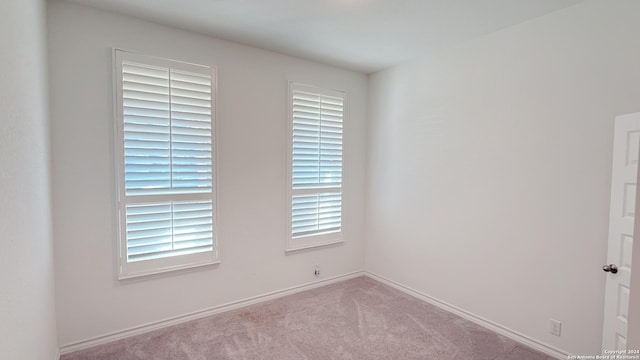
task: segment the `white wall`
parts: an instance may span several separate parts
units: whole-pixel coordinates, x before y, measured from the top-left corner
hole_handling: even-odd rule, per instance
[[[55,319],[53,262],[49,178],[49,122],[47,112],[47,92],[44,33],[44,3],[39,0],[5,0],[0,3],[0,45],[3,49],[0,58],[0,143],[0,281],[0,344],[1,358],[22,360],[39,359],[54,359],[57,352],[57,343]]]
[[[606,258],[606,251],[614,116],[640,110],[640,1],[623,0],[619,1],[590,1],[470,42],[449,51],[377,73],[370,78],[369,164],[368,168],[366,269],[372,271],[556,348],[576,354],[597,354],[600,350],[605,275],[600,269]],[[561,338],[549,334],[549,317],[563,322]]]
[[[314,281],[313,264],[321,263],[323,279],[363,269],[365,135],[367,76],[162,26],[67,3],[51,2],[48,8],[48,18],[53,161],[53,205],[58,315],[60,344],[64,345],[135,326],[241,299]],[[113,46],[168,58],[213,65],[218,69],[219,208],[218,221],[222,263],[219,267],[130,283],[116,281],[116,245],[113,162],[112,150],[113,106],[111,50]],[[345,245],[290,255],[284,255],[286,227],[287,84],[288,80],[320,86],[348,90],[348,99],[345,132]]]

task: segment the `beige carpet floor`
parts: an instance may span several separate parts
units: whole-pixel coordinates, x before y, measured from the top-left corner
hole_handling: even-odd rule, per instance
[[[329,360],[333,359],[366,360],[382,359],[399,360],[408,359],[461,360],[548,360],[552,358],[454,315],[366,277],[360,277],[236,310],[204,318],[63,356],[60,360],[209,360],[218,359],[241,360],[267,359],[282,360]]]

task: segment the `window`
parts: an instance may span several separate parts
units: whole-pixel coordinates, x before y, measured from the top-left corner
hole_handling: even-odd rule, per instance
[[[116,124],[115,147],[116,171],[118,190],[119,246],[119,279],[127,278],[216,263],[218,259],[215,232],[214,120],[215,68],[151,57],[115,49]]]
[[[290,83],[289,89],[290,111],[290,235],[286,250],[296,250],[342,242],[342,176],[343,154],[343,127],[345,92],[330,90],[300,84]]]

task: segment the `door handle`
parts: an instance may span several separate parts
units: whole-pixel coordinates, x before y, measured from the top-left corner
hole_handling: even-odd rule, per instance
[[[605,265],[602,267],[603,271],[607,272],[611,272],[612,274],[616,274],[618,271],[618,267],[614,264],[608,264],[610,265]]]

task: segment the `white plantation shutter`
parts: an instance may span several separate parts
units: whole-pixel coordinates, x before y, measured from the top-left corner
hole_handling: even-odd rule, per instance
[[[214,240],[214,173],[213,112],[215,76],[212,68],[115,50],[117,115],[116,152],[120,189],[119,209],[120,213],[120,277],[123,278],[213,263],[218,258]]]
[[[291,239],[288,243],[287,250],[292,250],[341,241],[342,219],[342,204],[343,126],[345,93],[298,84],[290,83],[291,156]]]
[[[141,195],[164,194],[182,192],[210,192],[212,187],[211,74],[191,74],[171,69],[154,67],[130,62],[122,62],[125,164],[125,187],[127,195]]]
[[[320,193],[309,195],[294,195],[292,199],[292,232],[294,238],[341,231],[341,215],[342,197],[340,192],[333,193]]]
[[[207,251],[212,251],[212,201],[202,202],[176,202],[135,205],[126,205],[126,214],[127,261],[131,262],[156,259],[166,257],[190,254]]]

